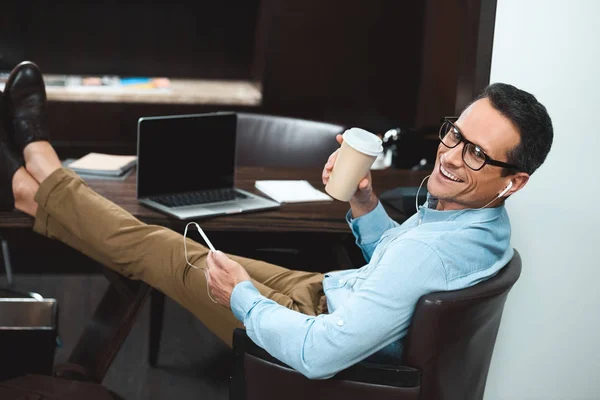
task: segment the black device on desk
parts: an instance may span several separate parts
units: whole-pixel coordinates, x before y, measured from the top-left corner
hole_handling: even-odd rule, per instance
[[[436,131],[437,127],[430,126],[426,126],[419,129],[399,128],[389,129],[384,135],[383,141],[385,149],[392,149],[393,153],[393,163],[396,168],[409,169],[414,171],[423,170],[430,170],[434,167],[439,141],[439,137],[431,133]],[[415,199],[418,194],[417,204],[421,205],[426,201],[427,195],[427,189],[425,185],[419,192],[419,187],[399,187],[383,192],[380,196],[380,200],[398,210],[408,217],[418,212],[415,203]]]
[[[416,213],[417,211],[415,204],[415,198],[417,195],[418,187],[399,187],[383,192],[379,197],[384,204],[387,204],[398,210],[408,217],[409,217]],[[422,187],[418,199],[418,205],[422,205],[426,201],[427,193],[427,189]]]
[[[392,164],[397,168],[403,169],[422,170],[432,169],[435,162],[439,140],[437,133],[437,127],[427,126],[419,129],[400,127],[390,129],[384,133],[383,142],[384,149],[390,149],[392,152]]]
[[[151,117],[140,118],[138,122],[138,136],[137,197],[139,202],[152,208],[180,219],[188,219],[261,210],[280,207],[277,202],[234,187],[234,181],[236,146],[237,114],[231,112]]]

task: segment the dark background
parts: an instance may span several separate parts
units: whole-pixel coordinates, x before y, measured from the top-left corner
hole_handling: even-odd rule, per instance
[[[24,59],[35,61],[45,73],[70,74],[115,74],[123,76],[165,76],[175,78],[238,79],[259,81],[263,88],[263,104],[257,107],[214,105],[54,102],[50,103],[52,140],[62,157],[78,157],[92,150],[135,154],[136,124],[138,117],[229,109],[299,117],[361,127],[380,134],[393,127],[424,129],[435,133],[441,117],[456,114],[488,83],[496,0],[420,0],[408,1],[386,0],[223,0],[219,1],[191,0],[160,1],[146,4],[132,1],[64,2],[52,0],[13,0],[4,2],[0,16],[0,69],[8,70]]]

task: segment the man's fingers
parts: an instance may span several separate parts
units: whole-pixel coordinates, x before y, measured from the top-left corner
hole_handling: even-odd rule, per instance
[[[206,264],[208,268],[215,267],[216,262],[213,256],[212,251],[209,251],[207,256],[206,263]]]
[[[224,273],[223,272],[220,268],[216,267],[214,267],[206,269],[206,273],[208,281],[210,287],[213,288],[220,282],[220,275]]]
[[[359,188],[362,190],[367,189],[369,185],[369,179],[365,178],[359,184]]]
[[[329,157],[326,165],[330,165],[332,166],[335,161],[336,158],[339,151],[339,149],[335,150]]]
[[[330,173],[335,163],[339,149],[335,151],[329,156],[329,157],[324,167],[323,174],[324,177]]]
[[[207,258],[207,262],[211,261],[208,267],[212,267],[222,269],[223,267],[223,262],[222,257],[220,257],[217,251],[211,251],[213,250],[209,251],[209,257]]]
[[[235,263],[235,261],[231,260],[227,255],[219,250],[212,252],[212,255],[215,262],[215,266],[222,270],[227,271],[232,267],[232,263]]]
[[[329,156],[329,157],[326,163],[322,172],[322,180],[323,184],[327,184],[336,159],[337,159],[337,156],[339,149],[335,151]]]
[[[336,141],[341,145],[343,141],[343,136],[341,134],[337,134],[339,135],[336,135]]]
[[[218,257],[217,253],[211,250],[208,254],[206,261],[206,264],[210,273],[211,270],[220,270],[224,269],[223,264],[223,260]]]

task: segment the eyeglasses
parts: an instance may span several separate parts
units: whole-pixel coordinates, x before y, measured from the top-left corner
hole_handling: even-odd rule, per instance
[[[463,134],[457,126],[452,122],[450,118],[445,118],[439,132],[440,139],[443,145],[449,148],[456,148],[462,141],[464,144],[462,155],[463,161],[467,166],[473,170],[478,171],[482,169],[487,164],[494,166],[502,167],[516,170],[520,170],[520,168],[513,164],[509,164],[490,158],[480,147],[464,138]],[[451,118],[455,120],[458,118]]]

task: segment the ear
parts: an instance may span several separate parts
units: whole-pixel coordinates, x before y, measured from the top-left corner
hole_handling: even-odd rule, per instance
[[[515,174],[510,176],[510,180],[511,180],[513,184],[509,191],[504,195],[504,197],[508,197],[522,189],[527,183],[529,179],[530,175],[524,172],[519,172]]]

